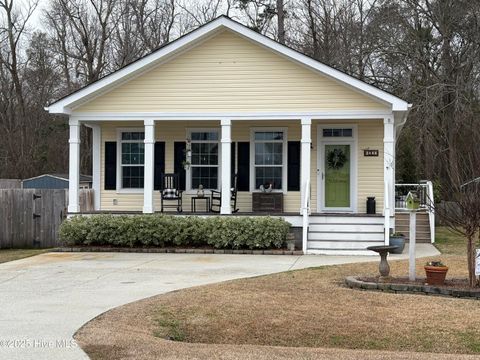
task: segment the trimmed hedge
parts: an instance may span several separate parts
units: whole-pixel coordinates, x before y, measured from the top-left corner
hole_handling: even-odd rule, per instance
[[[209,217],[203,218],[194,216],[148,215],[129,216],[125,215],[116,216],[112,215],[93,215],[91,216],[76,216],[63,222],[59,231],[60,238],[65,245],[104,245],[125,247],[152,246],[160,247],[171,246],[190,246],[195,247],[208,245],[215,248],[242,249],[258,249],[279,248],[283,246],[291,224],[282,219],[269,217]]]

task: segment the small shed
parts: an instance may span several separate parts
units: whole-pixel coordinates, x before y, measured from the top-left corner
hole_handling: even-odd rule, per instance
[[[60,174],[55,173],[51,174],[44,174],[34,177],[22,180],[22,188],[27,189],[68,189],[69,185],[69,179],[68,174]],[[80,189],[88,189],[92,187],[92,177],[88,175],[80,175]]]

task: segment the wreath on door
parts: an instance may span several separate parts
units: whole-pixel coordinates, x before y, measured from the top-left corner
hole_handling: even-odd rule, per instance
[[[343,150],[338,148],[329,152],[327,156],[327,164],[330,169],[334,169],[337,170],[342,168],[345,164],[348,159],[347,156]]]

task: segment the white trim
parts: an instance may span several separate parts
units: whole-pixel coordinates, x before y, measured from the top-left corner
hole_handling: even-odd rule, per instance
[[[92,187],[94,190],[94,210],[100,210],[101,206],[101,169],[101,126],[96,124],[94,125],[89,125],[92,129]]]
[[[45,173],[47,174],[44,174],[22,180],[22,182],[25,181],[34,180],[43,177],[48,176],[57,179],[65,181],[69,181],[68,177],[62,177],[51,174]],[[92,177],[89,175],[80,174],[80,177],[85,176],[87,176],[91,177],[91,179],[89,180],[85,180],[79,182],[83,183],[90,183],[92,182]]]
[[[148,68],[156,65],[162,58],[169,57],[193,45],[197,42],[209,36],[222,29],[228,29],[247,39],[320,73],[351,88],[390,105],[393,111],[407,111],[409,105],[406,101],[335,69],[319,62],[311,58],[285,46],[238,23],[226,17],[222,16],[210,22],[156,51],[80,90],[52,104],[45,109],[52,113],[70,114],[73,105],[99,92],[106,91],[105,87],[111,87],[132,77],[137,73]]]
[[[69,167],[68,196],[69,194],[68,203],[68,213],[77,213],[80,211],[79,198],[80,170],[80,139],[81,125],[79,121],[71,120],[69,122]]]
[[[117,163],[116,161],[117,176],[116,193],[129,194],[129,193],[136,194],[145,192],[143,188],[123,188],[122,185],[122,151],[121,147],[122,141],[121,136],[122,132],[141,132],[145,133],[145,127],[122,127],[120,128],[116,128],[117,136]],[[144,142],[144,140],[140,140],[137,142]],[[145,167],[145,163],[143,166]],[[145,177],[145,170],[144,175]]]
[[[389,211],[391,217],[395,212],[395,145],[396,141],[395,134],[395,127],[393,114],[384,118],[384,133],[383,142],[384,150],[383,148],[384,156],[384,183],[388,184],[389,200],[390,207]],[[394,231],[394,222],[390,226]],[[384,213],[385,211],[385,206],[386,202],[384,200]]]
[[[218,141],[217,139],[218,147],[218,155],[217,188],[213,190],[221,190],[221,171],[222,167],[221,156],[222,151],[221,148],[221,129],[218,127],[203,127],[201,128],[186,128],[186,138],[191,140],[191,136],[192,132],[216,132],[218,136]],[[197,193],[197,189],[192,189],[191,174],[191,164],[186,171],[186,189],[185,193],[188,194],[192,194],[192,195]],[[209,188],[204,190],[210,190]]]
[[[300,213],[308,217],[308,213],[310,205],[310,195],[311,191],[310,187],[311,173],[311,151],[312,139],[311,137],[312,133],[311,129],[312,121],[310,118],[301,118],[301,150],[300,173],[300,182],[301,200]],[[308,222],[308,218],[305,220]],[[304,253],[307,248],[304,249]],[[307,199],[305,198],[307,195]],[[306,225],[308,228],[308,224]]]
[[[134,112],[116,113],[94,112],[90,113],[80,112],[71,114],[71,118],[82,121],[143,121],[150,118],[156,121],[203,121],[207,120],[220,121],[226,117],[233,121],[272,120],[298,120],[305,117],[311,118],[313,120],[361,120],[382,119],[387,116],[391,116],[393,113],[383,110],[358,110],[339,110],[308,112],[246,112],[242,113],[218,112],[193,113],[183,112]]]
[[[231,119],[221,119],[221,137],[220,141],[221,143],[220,150],[221,148],[220,160],[221,158],[220,164],[222,164],[220,171],[221,177],[221,192],[224,196],[221,196],[221,201],[220,214],[231,214],[231,168],[231,145],[232,141],[231,136]]]
[[[153,196],[154,190],[154,177],[155,161],[154,157],[155,137],[155,123],[152,119],[148,119],[144,121],[144,191],[143,198],[144,202],[143,209],[143,213],[154,213],[155,209]]]
[[[250,174],[249,185],[250,192],[259,192],[260,190],[255,188],[255,139],[254,134],[258,131],[271,131],[284,132],[283,140],[282,179],[282,190],[277,189],[272,192],[282,192],[287,195],[288,183],[287,185],[288,178],[287,174],[288,158],[288,151],[287,147],[288,143],[288,127],[280,127],[272,126],[270,127],[250,127]]]
[[[358,183],[358,128],[357,124],[318,124],[317,129],[317,212],[347,212],[356,213],[358,210],[357,205]],[[325,173],[324,164],[324,145],[326,144],[351,145],[350,164],[350,207],[346,208],[339,208],[325,207],[325,183],[323,174]],[[338,137],[324,138],[322,130],[326,128],[352,128],[352,137]]]

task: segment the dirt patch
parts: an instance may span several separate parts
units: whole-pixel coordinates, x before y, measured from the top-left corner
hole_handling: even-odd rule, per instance
[[[476,301],[404,294],[395,294],[352,290],[342,285],[346,275],[363,274],[367,277],[374,277],[378,270],[378,262],[344,265],[288,272],[255,278],[238,280],[174,292],[127,305],[110,311],[88,324],[79,331],[76,338],[92,358],[154,358],[160,354],[164,358],[331,358],[416,358],[411,352],[452,353],[457,360],[462,353],[478,354],[480,349],[475,339],[480,339],[480,302]],[[449,277],[466,277],[465,259],[461,257],[443,256],[450,269]],[[391,261],[392,276],[402,276],[408,272],[408,261]],[[345,352],[326,348],[363,349],[359,352]],[[418,262],[418,276],[422,276],[424,259]],[[366,350],[399,351],[403,353],[379,353]],[[172,342],[164,339],[178,339],[186,342]],[[427,359],[429,355],[421,354],[418,358]],[[437,354],[433,358],[443,358]]]

